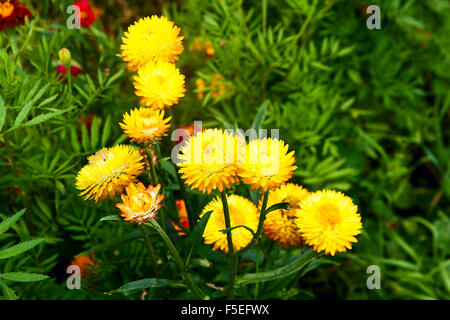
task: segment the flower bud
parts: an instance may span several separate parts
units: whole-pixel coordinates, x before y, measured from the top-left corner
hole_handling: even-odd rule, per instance
[[[71,63],[71,53],[67,48],[63,48],[59,50],[58,54],[60,61],[63,65],[70,65]]]

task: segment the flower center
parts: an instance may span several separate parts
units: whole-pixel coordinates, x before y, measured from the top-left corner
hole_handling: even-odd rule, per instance
[[[12,14],[14,10],[14,6],[9,1],[3,2],[5,3],[0,3],[0,16],[4,17],[2,18],[6,18],[8,17]]]
[[[335,230],[336,226],[340,221],[340,212],[338,208],[335,205],[326,203],[322,205],[319,209],[320,216],[319,219],[322,222],[320,223],[333,231]]]
[[[146,212],[150,210],[151,208],[151,200],[148,194],[140,192],[139,193],[132,195],[130,199],[130,205],[131,209],[135,212],[139,212],[143,211]]]

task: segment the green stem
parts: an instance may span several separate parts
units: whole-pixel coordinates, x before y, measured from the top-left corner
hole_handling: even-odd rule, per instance
[[[69,101],[68,105],[71,106],[72,106],[73,97],[72,84],[71,66],[71,64],[65,64],[64,66],[66,69],[67,77],[68,81],[69,93]]]
[[[156,185],[160,182],[158,182],[158,178],[156,172],[155,165],[153,159],[152,147],[148,147],[147,150],[147,155],[149,160],[150,168],[151,180],[152,178],[152,184]]]
[[[238,264],[238,257],[235,252],[232,240],[232,234],[230,217],[227,199],[225,191],[221,192],[221,197],[223,208],[225,224],[227,231],[227,239],[229,252],[229,276],[227,288],[227,299],[233,299],[234,295],[234,285],[236,277],[237,270]]]
[[[266,212],[269,194],[269,190],[268,190],[264,193],[263,198],[263,202],[261,208],[261,209],[257,231],[249,244],[244,248],[240,250],[240,251],[236,254],[241,255],[252,248],[260,237],[261,236],[264,223],[266,215]]]
[[[142,233],[144,240],[144,241],[152,266],[157,277],[159,278],[159,270],[157,262],[155,258],[154,250],[149,239],[149,237],[146,230],[144,225],[140,224],[139,227]]]
[[[153,155],[152,151],[154,151],[153,147],[149,146],[146,146],[145,148],[147,152],[147,158],[149,162],[150,168],[149,177],[151,181],[151,184],[155,186],[160,183],[159,182],[158,177],[156,173],[155,164],[153,159]],[[165,214],[163,210],[161,210],[159,215],[160,217],[163,229],[166,230]]]
[[[186,269],[185,265],[178,252],[170,239],[155,219],[150,219],[150,223],[157,231],[160,235],[162,239],[167,247],[175,262],[178,266],[182,273],[183,278],[186,285],[193,293],[196,297],[203,300],[208,299],[196,285],[193,281]]]

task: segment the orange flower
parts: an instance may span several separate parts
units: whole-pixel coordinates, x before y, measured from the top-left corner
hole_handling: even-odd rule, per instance
[[[74,257],[72,261],[71,262],[72,265],[76,265],[80,268],[81,276],[86,279],[86,272],[90,274],[94,274],[95,270],[94,266],[99,265],[99,263],[95,261],[95,254],[93,253],[90,255],[86,254]]]
[[[30,11],[20,2],[17,2],[13,0],[8,0],[4,1],[0,0],[0,32],[7,26],[15,27],[18,24],[23,25],[26,17],[30,19],[32,15]]]
[[[206,83],[204,79],[200,78],[196,79],[195,83],[197,88],[197,96],[199,100],[203,100],[205,96],[205,92],[210,91],[213,98],[221,98],[227,94],[232,95],[234,92],[231,87],[227,82],[222,75],[216,73],[211,76],[214,80],[213,80],[208,83]],[[210,90],[205,90],[206,88],[210,88]]]
[[[178,216],[179,222],[185,229],[189,229],[189,221],[186,206],[184,200],[176,200],[176,204],[178,209]],[[172,226],[173,226],[176,231],[180,231],[178,233],[179,236],[185,236],[186,234],[178,225],[171,221]]]
[[[214,56],[215,52],[210,40],[207,40],[203,41],[203,38],[200,36],[194,39],[193,43],[189,46],[189,50],[192,51],[202,51],[204,50],[206,55],[208,58],[212,58]]]
[[[137,185],[131,184],[126,187],[126,191],[127,195],[123,194],[121,196],[123,203],[116,204],[116,207],[121,210],[121,215],[125,221],[134,222],[141,224],[155,218],[159,209],[164,205],[160,202],[164,199],[164,194],[158,194],[161,187],[160,183],[157,186],[149,185],[147,189],[140,181]]]

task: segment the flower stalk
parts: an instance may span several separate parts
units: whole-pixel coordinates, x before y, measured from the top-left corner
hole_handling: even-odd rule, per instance
[[[151,264],[154,270],[156,276],[159,278],[159,270],[157,262],[155,256],[153,247],[151,244],[150,240],[146,231],[144,225],[140,224],[139,227],[142,233],[144,241]]]
[[[206,300],[208,299],[193,281],[190,275],[187,271],[184,263],[177,250],[168,236],[155,219],[151,219],[149,222],[158,232],[173,258],[175,262],[178,266],[182,273],[183,278],[186,285],[193,293],[196,297],[202,300]]]
[[[238,265],[238,257],[235,253],[232,238],[232,234],[230,216],[227,199],[225,190],[221,194],[221,198],[223,206],[224,217],[227,236],[229,260],[230,260],[229,265],[229,276],[227,288],[227,299],[233,299],[234,295],[234,285],[236,277]]]
[[[262,233],[263,227],[267,212],[266,212],[269,195],[269,190],[268,190],[264,192],[262,205],[261,208],[258,226],[257,232],[256,232],[251,241],[246,247],[240,250],[240,251],[236,254],[241,255],[252,248],[260,237]]]

